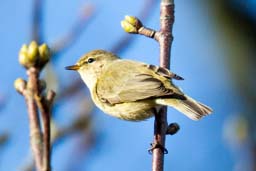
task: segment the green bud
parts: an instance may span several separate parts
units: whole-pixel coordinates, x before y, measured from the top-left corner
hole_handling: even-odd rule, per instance
[[[20,50],[20,52],[22,52],[27,53],[28,49],[28,46],[25,44],[23,44]]]
[[[20,64],[26,67],[27,67],[28,63],[28,59],[27,54],[25,51],[20,51],[19,54],[19,60]]]
[[[21,93],[25,90],[27,82],[26,84],[26,81],[21,78],[17,78],[14,83],[14,88],[20,93]]]
[[[28,51],[27,52],[29,60],[29,61],[33,63],[37,61],[39,54],[38,48],[38,44],[34,41],[32,41],[28,47]]]
[[[34,41],[32,41],[28,47],[26,44],[22,45],[22,46],[19,53],[19,61],[21,65],[22,65],[26,68],[28,68],[36,65],[37,59],[39,54],[38,50],[38,46],[36,42]]]
[[[50,55],[50,50],[46,44],[45,43],[40,46],[39,47],[40,62],[41,65],[43,65],[47,63],[49,61],[50,57],[51,53]]]
[[[19,61],[21,65],[22,65],[26,68],[32,67],[36,67],[40,69],[49,61],[50,55],[50,51],[47,45],[46,44],[42,44],[40,47],[35,41],[32,41],[28,47],[25,43],[21,48],[19,54]]]
[[[132,16],[130,16],[126,15],[125,18],[126,21],[133,25],[135,25],[136,24],[138,19],[136,17]]]
[[[140,20],[133,16],[130,16],[126,15],[124,20],[121,21],[121,25],[124,30],[129,33],[138,33],[138,30],[143,26]]]
[[[121,25],[125,32],[132,33],[137,33],[137,29],[135,27],[125,20],[123,20],[122,22],[121,20]]]

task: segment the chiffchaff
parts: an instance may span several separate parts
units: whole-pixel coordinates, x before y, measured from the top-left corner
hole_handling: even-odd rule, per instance
[[[182,80],[183,78],[173,73],[165,68],[149,65],[143,63],[130,60],[124,60],[112,53],[102,50],[94,50],[81,57],[75,65],[67,66],[66,69],[78,71],[81,77],[90,90],[91,96],[96,106],[106,113],[115,117],[126,120],[135,121],[143,120],[151,117],[156,109],[164,105],[171,106],[173,107],[193,120],[198,120],[212,112],[211,108],[197,101],[186,95],[177,87],[172,83],[172,79]]]

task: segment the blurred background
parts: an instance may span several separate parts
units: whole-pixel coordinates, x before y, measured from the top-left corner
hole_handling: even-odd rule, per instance
[[[18,63],[18,53],[22,44],[35,40],[41,43],[46,42],[53,51],[51,63],[45,68],[42,76],[47,82],[48,88],[57,91],[57,96],[53,111],[53,136],[52,167],[54,171],[112,171],[151,170],[151,156],[147,151],[153,138],[153,118],[142,122],[127,122],[106,115],[96,108],[91,101],[86,87],[81,82],[77,73],[66,71],[64,67],[75,63],[83,53],[96,49],[105,49],[116,53],[123,58],[137,60],[152,64],[158,64],[159,47],[155,41],[139,35],[129,35],[122,30],[120,22],[127,14],[139,17],[146,26],[157,30],[159,26],[159,0],[147,0],[137,1],[133,0],[120,2],[113,0],[104,1],[100,0],[89,1],[83,0],[71,1],[51,0],[10,0],[1,2],[0,9],[0,44],[1,59],[0,66],[0,171],[26,171],[33,170],[32,158],[29,143],[29,129],[26,105],[23,97],[16,92],[13,87],[14,80],[19,77],[27,78],[25,71]],[[214,113],[198,122],[192,121],[173,109],[168,108],[168,122],[176,122],[182,127],[176,135],[167,137],[166,144],[169,154],[165,155],[165,170],[192,171],[256,171],[256,114],[256,83],[255,79],[256,69],[256,4],[256,0],[176,0],[175,5],[174,41],[172,47],[171,70],[185,78],[185,81],[175,81],[186,93],[198,100],[214,108]]]

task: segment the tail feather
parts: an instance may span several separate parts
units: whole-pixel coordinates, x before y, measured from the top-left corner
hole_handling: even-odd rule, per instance
[[[212,113],[212,109],[209,107],[195,100],[188,96],[184,96],[186,97],[186,100],[172,99],[158,99],[157,102],[158,104],[171,106],[177,110],[184,114],[188,117],[193,120],[198,120],[205,116],[206,116]]]

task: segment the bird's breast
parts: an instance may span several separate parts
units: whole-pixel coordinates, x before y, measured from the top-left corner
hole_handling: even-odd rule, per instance
[[[134,121],[139,121],[147,119],[153,116],[153,110],[156,106],[156,105],[153,100],[145,100],[133,102],[127,102],[115,104],[111,104],[106,101],[107,100],[102,100],[97,96],[96,91],[92,91],[94,92],[91,92],[92,98],[96,106],[102,110],[105,113],[114,117],[125,120]]]

